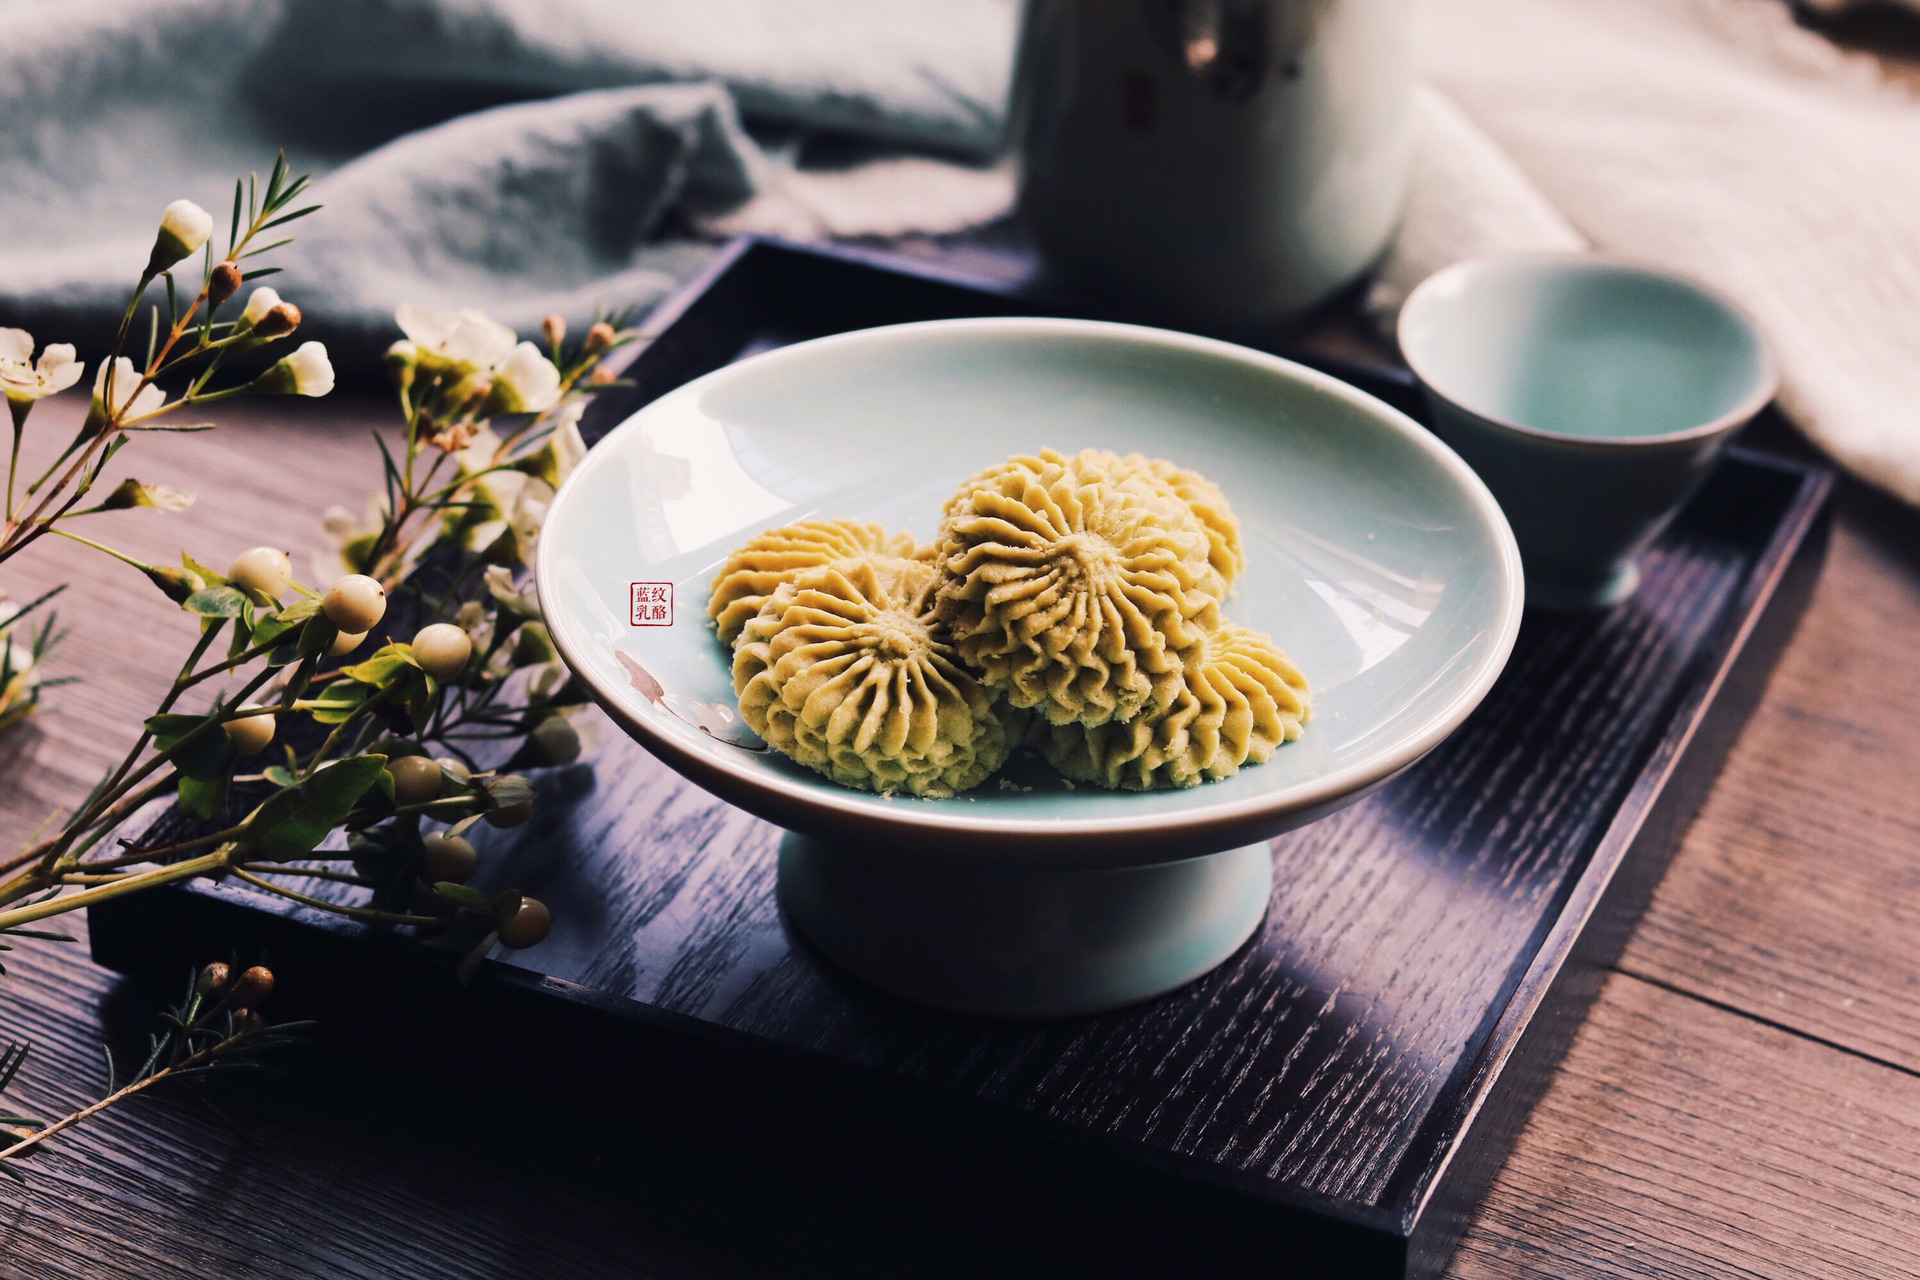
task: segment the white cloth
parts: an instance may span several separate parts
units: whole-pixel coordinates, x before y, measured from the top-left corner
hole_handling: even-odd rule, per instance
[[[1794,25],[1784,6],[1762,0],[1426,0],[1419,33],[1423,71],[1432,89],[1420,102],[1421,154],[1404,230],[1374,294],[1389,309],[1418,279],[1462,256],[1586,240],[1596,247],[1685,271],[1725,291],[1755,314],[1775,348],[1783,370],[1782,406],[1804,431],[1845,467],[1910,502],[1920,503],[1920,98],[1882,81],[1874,64]]]

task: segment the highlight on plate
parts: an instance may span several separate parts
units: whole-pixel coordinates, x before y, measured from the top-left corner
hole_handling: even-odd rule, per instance
[[[994,775],[1017,749],[1030,748],[1072,782],[1130,791],[1190,787],[1261,763],[1300,734],[1311,713],[1308,681],[1273,639],[1223,618],[1220,607],[1245,564],[1239,525],[1223,492],[1205,477],[1164,460],[1091,449],[1069,456],[1047,449],[990,466],[963,482],[946,504],[933,542],[854,520],[807,521],[765,531],[728,556],[713,582],[709,610],[720,643],[728,648],[742,716],[773,748],[838,783],[863,790],[938,798],[970,790]]]

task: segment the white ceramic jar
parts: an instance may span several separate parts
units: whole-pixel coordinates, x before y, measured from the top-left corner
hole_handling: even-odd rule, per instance
[[[1072,282],[1136,302],[1171,320],[1212,329],[1242,330],[1296,317],[1362,275],[1385,249],[1401,215],[1408,175],[1412,73],[1412,0],[1028,0],[1015,99],[1012,134],[1021,154],[1020,210],[1045,260]]]

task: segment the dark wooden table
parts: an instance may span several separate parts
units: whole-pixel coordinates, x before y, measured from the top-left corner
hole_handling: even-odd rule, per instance
[[[1829,564],[1804,621],[1625,954],[1463,1244],[1452,1274],[1464,1277],[1920,1276],[1920,603],[1920,514],[1846,484]],[[575,1119],[550,1121],[536,1080],[514,1097],[475,1098],[457,1082],[339,1067],[323,1039],[282,1077],[161,1093],[100,1119],[34,1163],[31,1189],[0,1188],[0,1277],[217,1276],[699,1276],[994,1274],[1020,1249],[956,1205],[891,1215],[695,1141],[622,1146]],[[258,542],[317,550],[320,512],[336,501],[356,507],[378,473],[365,427],[392,416],[375,402],[346,400],[236,408],[218,433],[145,442],[119,471],[199,491],[201,504],[177,516],[138,512],[99,517],[99,536],[154,560],[188,549],[214,563]],[[192,633],[189,622],[133,572],[71,544],[40,544],[0,581],[18,599],[61,581],[70,636],[60,667],[87,680],[56,693],[57,712],[0,742],[0,848],[17,846],[52,809],[75,803],[152,704]],[[20,1105],[54,1115],[93,1098],[101,1082],[99,1043],[139,1035],[156,995],[90,965],[83,944],[16,951],[0,988],[0,1036],[31,1037],[37,1050],[14,1090]],[[35,449],[70,432],[80,408],[55,404],[35,417]],[[672,1103],[615,1096],[590,1105],[624,1109]]]

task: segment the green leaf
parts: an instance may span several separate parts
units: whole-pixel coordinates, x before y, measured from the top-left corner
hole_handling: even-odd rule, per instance
[[[245,593],[231,585],[205,588],[190,595],[181,606],[187,611],[204,617],[239,618],[248,603]]]
[[[424,732],[432,720],[439,703],[440,685],[430,676],[421,671],[418,679],[405,689],[400,702],[412,724],[414,734]]]
[[[252,626],[252,643],[258,645],[271,643],[290,632],[316,614],[319,609],[319,600],[314,598],[301,598],[273,613],[260,618]]]
[[[341,760],[321,769],[297,786],[279,791],[254,811],[237,843],[246,856],[281,862],[309,854],[344,820],[356,802],[375,784],[388,759],[382,755],[367,755]]]
[[[225,780],[236,758],[232,743],[225,732],[215,729],[199,737],[175,758],[173,762],[184,778],[203,783]],[[164,752],[172,749],[191,732],[207,722],[210,717],[172,713],[150,716],[145,723],[146,730],[154,737],[156,749]],[[196,816],[210,816],[210,812]]]
[[[332,645],[339,635],[339,629],[323,615],[317,615],[307,619],[301,627],[297,642],[299,654],[312,655],[323,653]]]
[[[230,639],[227,653],[228,661],[236,658],[247,648],[252,641],[253,628],[255,624],[253,609],[250,603],[234,621],[233,633]]]
[[[409,644],[396,642],[384,646],[368,659],[358,664],[342,668],[342,675],[366,685],[379,686],[392,682],[398,674],[419,668]]]
[[[373,692],[371,687],[348,681],[334,681],[321,692],[311,713],[314,719],[321,724],[342,724]]]
[[[155,746],[164,751],[206,720],[204,716],[174,713],[152,715],[145,722],[145,728],[155,739]]]
[[[197,739],[183,750],[174,760],[175,766],[185,779],[209,784],[219,782],[222,789],[237,757],[232,741],[223,730],[215,730]],[[196,816],[212,816],[210,811]]]
[[[182,557],[183,566],[197,575],[209,587],[228,586],[230,580],[225,576],[196,561],[190,556],[183,552]]]
[[[183,776],[178,787],[179,804],[182,811],[190,816],[201,819],[210,819],[219,812],[227,796],[229,785],[229,777],[225,772],[214,778],[202,780],[189,776]]]
[[[435,883],[432,887],[437,895],[448,899],[462,906],[486,913],[492,914],[494,907],[493,901],[480,892],[462,884],[444,881]]]
[[[263,777],[278,787],[284,788],[297,785],[298,776],[291,768],[280,765],[272,765],[263,770]]]

